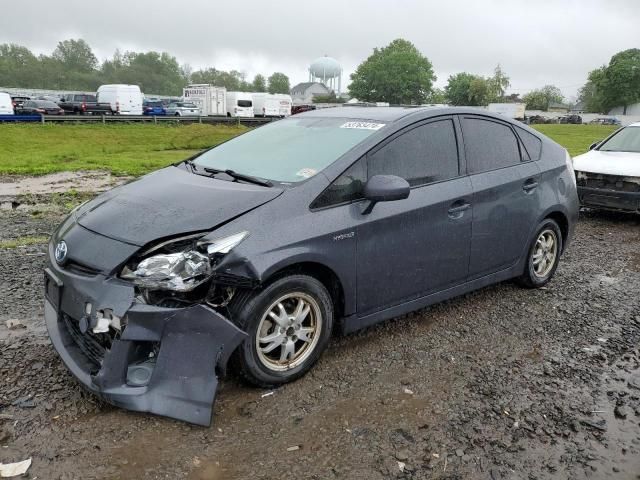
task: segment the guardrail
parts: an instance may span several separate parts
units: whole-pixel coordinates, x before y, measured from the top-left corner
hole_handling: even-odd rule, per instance
[[[98,123],[106,124],[119,123],[151,123],[155,124],[164,123],[190,123],[213,124],[230,124],[252,126],[262,125],[280,119],[273,117],[235,117],[213,116],[156,116],[134,115],[0,115],[0,123],[9,122],[39,122],[43,124],[50,123],[89,123],[93,124]]]

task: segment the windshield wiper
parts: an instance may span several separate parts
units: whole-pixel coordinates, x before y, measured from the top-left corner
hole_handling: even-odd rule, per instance
[[[204,170],[205,172],[213,174],[224,173],[230,176],[236,180],[240,180],[259,185],[267,187],[272,187],[273,183],[269,181],[260,178],[242,174],[236,172],[230,169],[223,170],[205,167]]]

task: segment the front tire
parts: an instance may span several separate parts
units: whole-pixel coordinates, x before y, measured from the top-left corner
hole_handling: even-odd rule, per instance
[[[290,382],[304,375],[317,361],[327,346],[330,338],[333,324],[333,302],[327,290],[321,282],[312,277],[304,275],[291,275],[276,280],[261,291],[231,305],[232,317],[236,324],[247,333],[248,337],[234,354],[234,360],[241,376],[254,385],[265,388],[273,387]]]
[[[523,274],[516,279],[517,283],[522,286],[528,288],[539,288],[547,284],[553,276],[558,266],[563,247],[563,240],[560,228],[554,220],[550,219],[544,219],[536,230],[536,233],[529,248]]]

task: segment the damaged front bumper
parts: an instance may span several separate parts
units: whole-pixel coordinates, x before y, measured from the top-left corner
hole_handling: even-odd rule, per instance
[[[204,426],[210,425],[218,382],[217,373],[224,372],[229,356],[246,337],[246,333],[208,306],[198,304],[182,308],[166,308],[135,302],[133,288],[130,284],[101,274],[83,275],[69,272],[51,262],[45,270],[45,319],[51,342],[68,368],[85,387],[107,402],[133,411],[148,412]],[[120,320],[122,325],[118,332],[111,328],[109,333],[94,333],[92,327],[105,312]]]

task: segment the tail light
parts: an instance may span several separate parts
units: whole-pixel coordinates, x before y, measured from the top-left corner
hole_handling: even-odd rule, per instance
[[[46,113],[46,110],[45,109],[37,108],[34,110],[38,113]]]
[[[86,104],[84,103],[82,103],[81,106],[82,111],[86,111]]]

